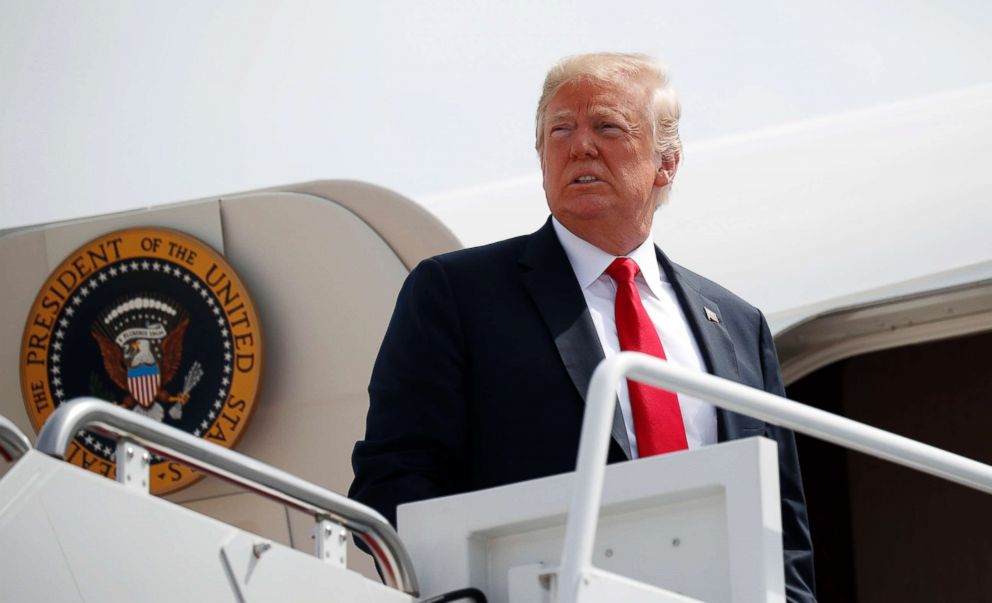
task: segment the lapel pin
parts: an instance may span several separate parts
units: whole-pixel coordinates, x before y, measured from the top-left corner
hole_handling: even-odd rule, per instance
[[[719,316],[713,310],[709,308],[704,306],[705,313],[708,320],[713,322],[719,324],[720,322]]]

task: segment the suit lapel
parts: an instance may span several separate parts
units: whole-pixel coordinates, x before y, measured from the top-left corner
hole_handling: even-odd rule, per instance
[[[669,260],[660,250],[656,248],[659,263],[672,285],[710,373],[740,383],[740,376],[735,348],[722,318],[719,305],[703,295],[695,284],[697,277]],[[763,433],[762,421],[717,408],[718,440],[723,441]]]
[[[549,219],[541,229],[531,235],[519,261],[522,269],[521,276],[523,284],[533,299],[543,320],[549,329],[560,357],[581,399],[585,401],[592,374],[600,362],[605,358],[601,344],[583,295],[567,257],[554,231]],[[617,404],[612,431],[613,437],[629,459],[630,447],[622,417]]]

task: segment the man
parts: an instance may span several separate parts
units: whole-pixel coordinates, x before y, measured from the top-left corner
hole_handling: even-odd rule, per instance
[[[620,350],[637,349],[780,395],[784,392],[769,327],[760,312],[721,287],[669,261],[653,244],[651,227],[656,210],[668,192],[679,164],[681,145],[678,134],[679,107],[662,66],[642,55],[594,54],[566,58],[549,72],[537,111],[537,145],[551,219],[535,234],[427,259],[411,272],[401,291],[372,375],[366,437],[354,447],[352,497],[379,510],[394,523],[397,504],[505,484],[574,470],[585,395],[594,368],[604,357]],[[762,434],[778,441],[787,593],[790,601],[814,601],[812,552],[793,434],[758,420],[719,410],[698,399],[626,382],[619,389],[609,462]]]

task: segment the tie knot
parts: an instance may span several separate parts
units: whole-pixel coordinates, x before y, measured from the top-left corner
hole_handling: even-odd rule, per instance
[[[625,282],[632,282],[635,276],[640,271],[637,264],[632,258],[622,257],[614,260],[606,270],[605,272],[618,283]]]

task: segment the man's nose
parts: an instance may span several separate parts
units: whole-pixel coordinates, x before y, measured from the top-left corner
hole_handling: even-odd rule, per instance
[[[598,157],[598,152],[592,132],[584,128],[580,128],[576,130],[572,139],[571,152],[571,157],[574,159],[591,158]]]

